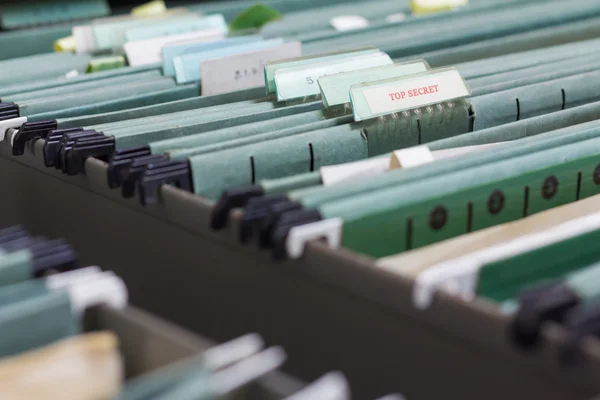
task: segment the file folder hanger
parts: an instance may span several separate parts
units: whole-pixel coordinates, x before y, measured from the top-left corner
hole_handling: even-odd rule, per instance
[[[360,121],[363,134],[368,142],[368,155],[388,154],[395,149],[404,147],[405,135],[414,135],[417,143],[422,131],[437,130],[451,131],[451,135],[469,131],[471,121],[469,102],[470,90],[456,69],[448,69],[434,70],[401,77],[354,85],[350,89],[349,94],[355,121]],[[213,227],[218,228],[226,221],[227,214],[232,207],[224,207],[230,194],[224,193],[213,214]],[[447,85],[447,91],[438,92],[440,85]],[[246,197],[242,203],[248,202]],[[336,238],[329,236],[334,242]]]

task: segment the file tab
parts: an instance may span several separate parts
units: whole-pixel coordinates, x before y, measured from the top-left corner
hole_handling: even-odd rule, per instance
[[[385,53],[379,52],[379,53],[363,55],[361,56],[317,63],[307,66],[302,66],[291,68],[278,69],[275,73],[275,82],[278,101],[283,101],[297,99],[309,96],[320,94],[319,86],[317,82],[320,77],[333,74],[393,64],[392,59]]]
[[[174,35],[163,36],[149,39],[139,40],[128,42],[123,47],[128,59],[129,65],[133,67],[137,66],[153,64],[158,64],[162,62],[162,51],[165,46],[172,43],[184,41],[193,41],[197,43],[202,42],[212,42],[224,39],[226,33],[219,29],[204,30]]]
[[[222,40],[207,42],[203,40],[198,41],[193,39],[183,41],[180,43],[171,42],[162,47],[163,75],[174,77],[175,75],[175,70],[173,64],[173,60],[177,57],[192,54],[201,53],[206,51],[217,50],[221,48],[230,47],[247,43],[262,41],[262,36],[253,35],[251,36],[244,36],[229,38]]]
[[[398,78],[356,85],[351,88],[350,95],[355,121],[371,119],[383,115],[401,112],[447,101],[468,98],[472,92],[456,68],[445,68]]]
[[[219,14],[202,17],[198,16],[187,16],[170,20],[168,19],[161,22],[158,21],[152,25],[136,27],[129,29],[125,32],[125,38],[126,42],[144,40],[171,36],[200,31],[217,31],[225,35],[228,31],[224,16]]]
[[[267,94],[276,92],[276,87],[274,77],[276,71],[280,69],[311,65],[312,64],[339,59],[355,57],[366,54],[375,54],[381,52],[376,47],[366,47],[359,49],[321,54],[290,59],[273,62],[268,63],[265,68],[265,85],[267,89]]]
[[[202,86],[202,95],[213,95],[246,89],[264,86],[264,78],[263,74],[264,66],[270,61],[301,56],[302,47],[300,42],[294,41],[275,46],[267,49],[253,51],[226,57],[207,60],[201,62],[200,66]]]
[[[345,104],[350,102],[350,90],[353,85],[395,78],[399,77],[428,71],[430,68],[426,61],[422,60],[409,61],[411,62],[394,64],[328,75],[320,77],[318,81],[322,99],[326,107],[330,107]]]
[[[273,39],[269,40],[252,42],[240,45],[193,54],[188,54],[174,58],[173,63],[177,83],[181,84],[200,81],[201,78],[200,63],[205,60],[234,55],[250,51],[269,48],[283,43],[283,39]]]

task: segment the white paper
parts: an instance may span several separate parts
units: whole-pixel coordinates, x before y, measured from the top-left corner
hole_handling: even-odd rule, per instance
[[[391,23],[401,22],[405,20],[406,20],[407,17],[406,14],[402,13],[396,13],[394,14],[388,15],[385,19],[386,22]]]
[[[368,27],[369,21],[363,17],[358,15],[347,15],[335,17],[330,20],[330,24],[338,31],[346,31],[358,29],[362,29]]]
[[[223,31],[218,29],[212,30],[205,30],[176,35],[164,36],[155,38],[128,42],[123,46],[129,62],[129,66],[139,66],[160,63],[162,60],[162,48],[170,44],[183,41],[191,41],[202,42],[215,41],[224,39],[225,35]]]
[[[416,146],[408,148],[394,151],[392,154],[392,159],[390,164],[390,168],[409,168],[429,163],[435,161],[432,153],[427,146]]]
[[[302,47],[299,41],[285,43],[264,49],[242,53],[230,56],[202,61],[199,66],[201,73],[202,91],[202,95],[211,95],[223,93],[227,93],[250,88],[261,87],[265,85],[264,68],[268,62],[273,61],[297,57],[301,57]]]
[[[381,174],[389,170],[390,163],[388,157],[378,157],[360,161],[322,167],[320,169],[321,178],[324,185],[326,186],[357,178],[362,178]]]

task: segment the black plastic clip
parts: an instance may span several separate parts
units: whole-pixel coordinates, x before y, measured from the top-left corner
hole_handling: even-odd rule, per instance
[[[3,244],[8,243],[14,240],[20,239],[29,236],[29,234],[22,225],[17,225],[19,226],[14,226],[6,228],[0,230],[0,248]]]
[[[28,141],[47,137],[50,131],[57,129],[57,120],[49,120],[51,121],[24,122],[12,139],[12,154],[15,156],[24,155],[26,145]]]
[[[552,321],[558,323],[562,323],[568,311],[575,307],[580,303],[580,299],[570,288],[560,281],[554,281],[548,282],[524,291],[518,298],[519,304],[519,308],[512,321],[511,328],[511,334],[512,338],[518,346],[524,349],[529,349],[535,347],[539,342],[541,328],[544,322]]]
[[[116,188],[120,186],[122,182],[122,174],[133,162],[137,158],[151,155],[151,149],[147,146],[140,146],[136,147],[118,150],[115,150],[108,166],[107,176],[109,188]]]
[[[84,128],[68,128],[66,129],[60,129],[54,130],[49,132],[45,139],[43,151],[44,166],[49,167],[55,166],[56,158],[60,148],[60,143],[62,138],[64,134],[78,132],[82,132]]]
[[[128,169],[121,172],[120,177],[122,184],[122,196],[129,199],[135,195],[136,187],[144,172],[150,168],[165,166],[170,164],[170,160],[164,155],[147,155],[133,160]]]
[[[591,307],[581,304],[573,309],[568,314],[565,319],[566,336],[560,350],[560,362],[566,366],[573,366],[579,363],[582,359],[580,349],[580,344],[583,339],[588,336],[600,336],[600,306]]]
[[[31,249],[33,256],[33,266],[36,277],[42,276],[52,271],[63,272],[78,268],[77,256],[72,246],[60,238],[60,240],[46,241],[32,245]]]
[[[285,213],[302,209],[302,205],[297,202],[288,200],[283,202],[279,202],[271,206],[267,214],[264,218],[257,222],[259,225],[258,232],[259,230],[258,242],[259,248],[263,249],[272,246],[271,237],[272,233],[279,220]]]
[[[95,137],[76,139],[70,149],[65,151],[65,155],[63,167],[63,172],[71,176],[85,172],[85,162],[90,156],[106,162],[112,154],[115,148],[115,139],[111,136],[97,136]]]
[[[0,102],[0,121],[3,121],[15,118],[18,118],[20,115],[19,108],[17,104],[10,102],[4,103],[6,102]]]
[[[149,166],[143,173],[138,183],[140,199],[143,206],[154,204],[158,202],[158,191],[163,184],[173,184],[182,190],[193,191],[193,187],[191,175],[191,169],[188,161],[170,161],[168,162]]]
[[[320,213],[316,210],[296,210],[285,213],[281,216],[276,224],[273,228],[270,240],[273,248],[273,257],[278,260],[285,258],[287,256],[286,245],[286,240],[291,228],[322,220]]]
[[[99,137],[105,137],[103,134],[99,133],[94,130],[86,130],[82,131],[74,132],[64,134],[61,139],[59,144],[57,153],[55,156],[55,168],[61,170],[66,173],[64,166],[65,157],[67,153],[78,139],[90,138]]]
[[[244,244],[249,242],[258,231],[261,221],[269,215],[274,205],[289,201],[288,197],[284,195],[280,195],[276,196],[250,198],[244,209],[239,228],[239,241]]]
[[[227,221],[230,213],[234,208],[244,207],[251,198],[262,196],[264,192],[263,188],[258,185],[249,185],[235,188],[224,191],[213,209],[211,216],[211,228],[217,230],[223,229],[227,225]]]

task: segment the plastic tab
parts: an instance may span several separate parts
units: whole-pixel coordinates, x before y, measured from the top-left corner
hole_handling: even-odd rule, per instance
[[[350,90],[353,85],[395,78],[427,71],[431,69],[425,60],[415,60],[404,63],[399,63],[358,70],[334,74],[323,76],[318,78],[318,83],[322,99],[326,107],[330,107],[350,103]]]
[[[358,49],[346,51],[335,52],[310,56],[306,56],[293,59],[271,62],[265,66],[265,81],[267,90],[267,94],[276,92],[275,78],[275,72],[280,69],[308,66],[312,64],[325,62],[345,58],[350,58],[368,54],[375,54],[380,52],[376,47],[367,47]]]
[[[262,37],[257,35],[250,35],[209,42],[197,42],[192,39],[179,43],[169,43],[162,47],[162,52],[163,74],[167,76],[175,77],[175,71],[173,63],[174,58],[188,54],[195,54],[243,44],[262,40]]]
[[[407,76],[352,86],[350,93],[355,121],[358,121],[375,118],[379,116],[405,111],[443,102],[468,98],[472,92],[456,68],[445,68]]]
[[[386,53],[378,52],[380,53],[371,54],[331,61],[315,63],[309,66],[286,68],[276,70],[274,79],[278,101],[283,101],[297,99],[320,94],[319,86],[317,82],[318,78],[327,75],[350,71],[358,70],[380,66],[393,64],[392,60]]]
[[[193,41],[194,42],[208,42],[222,40],[226,36],[224,31],[217,29],[211,29],[194,32],[165,36],[154,38],[132,41],[126,43],[123,47],[130,65],[132,67],[144,65],[159,64],[162,62],[162,49],[166,46],[172,43]]]
[[[214,95],[264,86],[264,67],[270,61],[300,56],[302,52],[301,42],[296,41],[284,43],[267,49],[257,50],[226,57],[202,61],[200,65],[202,88],[202,95]]]
[[[270,40],[258,41],[199,53],[191,54],[176,57],[172,60],[175,71],[175,75],[177,83],[181,84],[200,81],[201,77],[200,67],[200,63],[205,60],[229,56],[255,50],[263,49],[279,45],[283,43],[283,39],[274,39]]]
[[[158,22],[149,26],[144,26],[128,29],[125,33],[125,38],[126,42],[137,41],[161,37],[165,37],[198,31],[217,31],[224,35],[229,31],[223,15],[219,14],[205,16],[187,16],[180,19],[166,20],[163,22]]]

